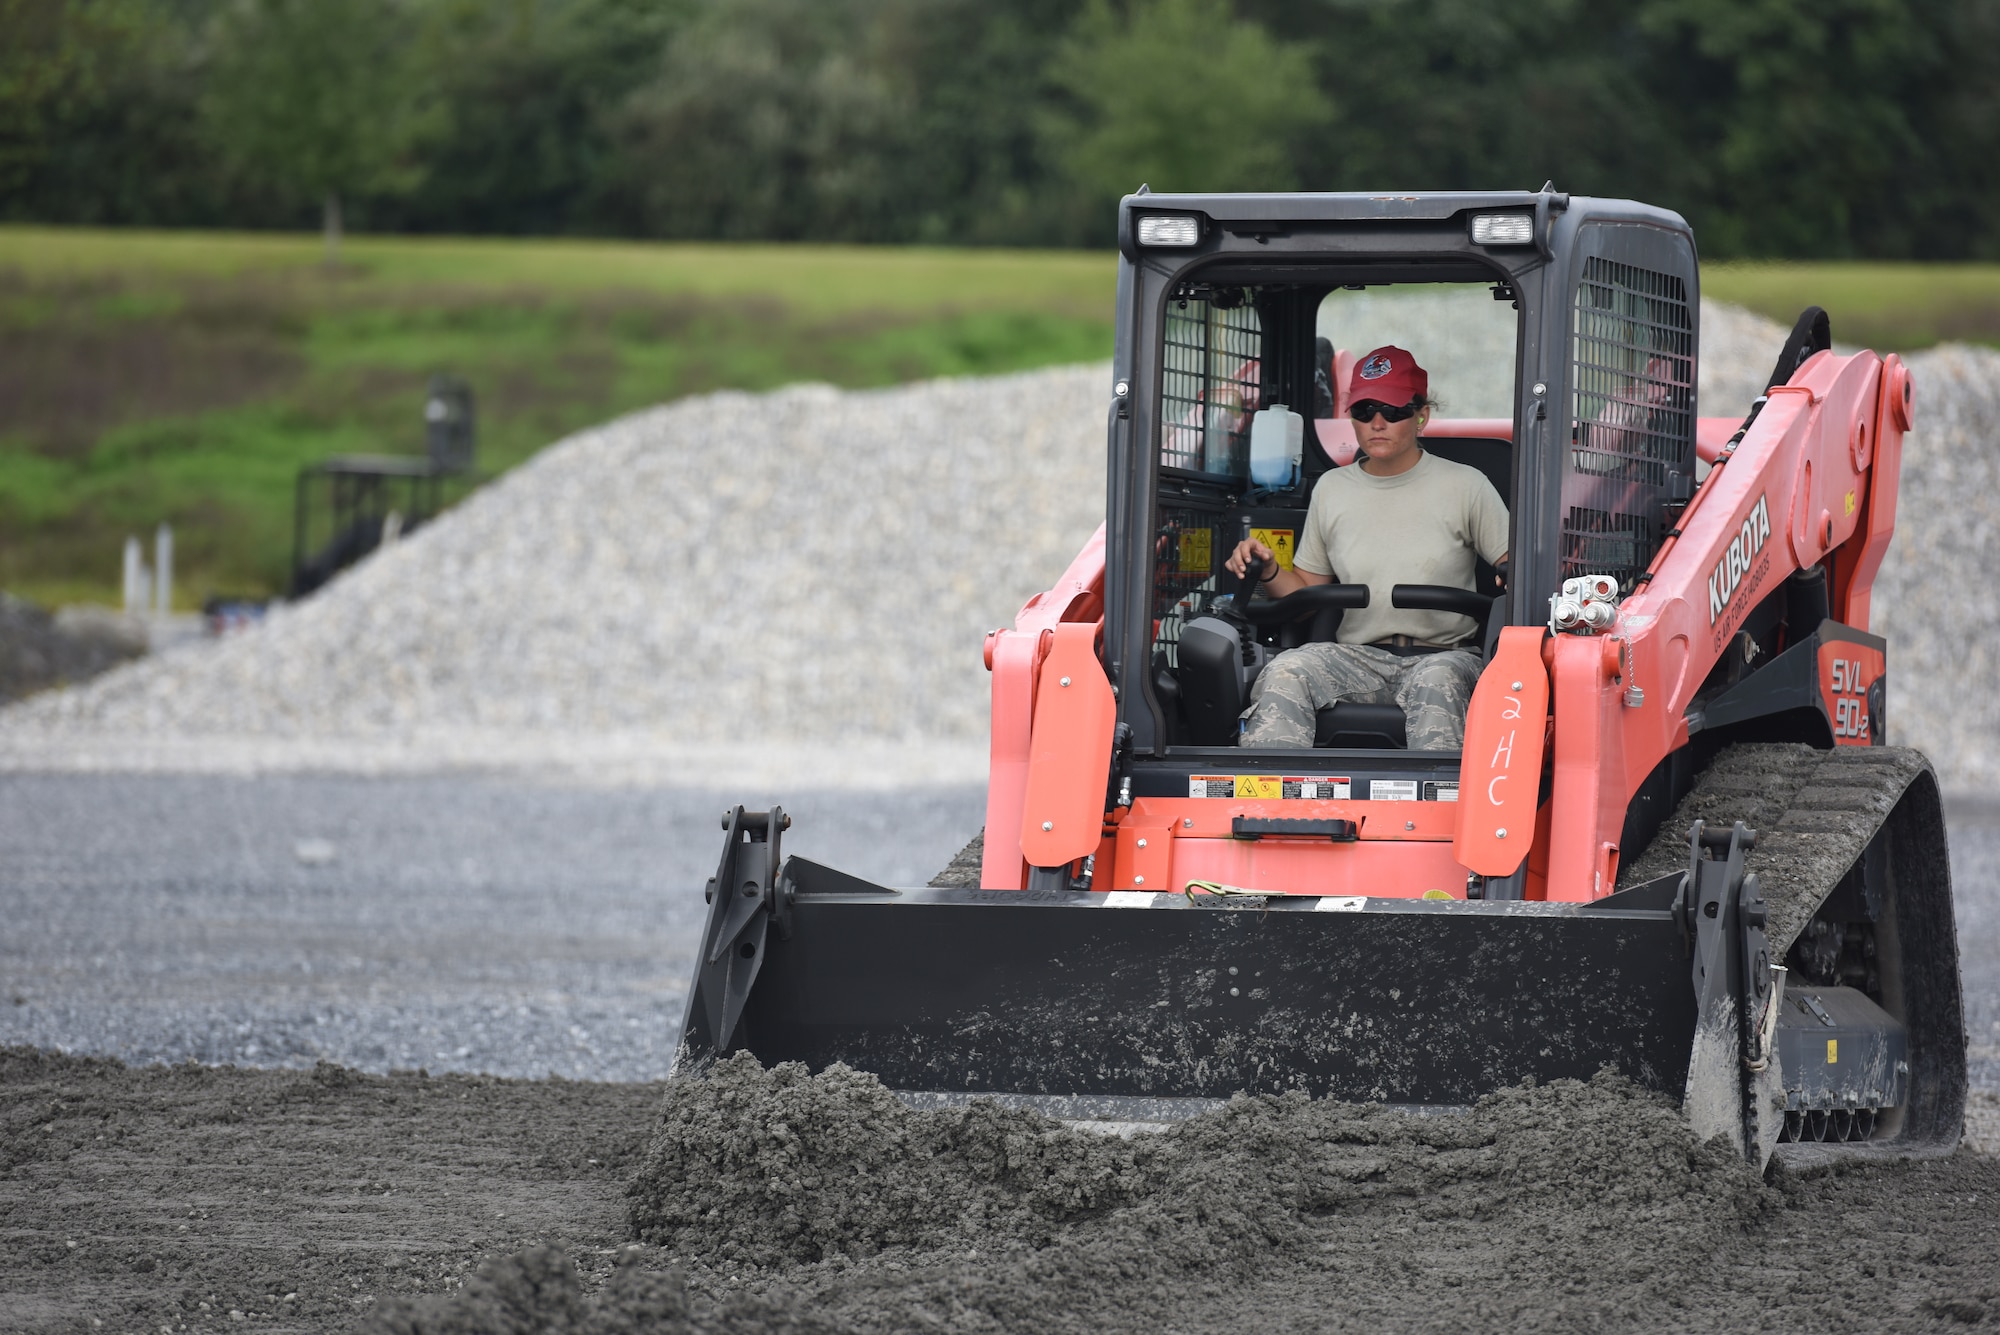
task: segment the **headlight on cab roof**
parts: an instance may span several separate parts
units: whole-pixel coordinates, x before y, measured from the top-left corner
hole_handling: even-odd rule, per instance
[[[1200,219],[1196,216],[1177,214],[1145,214],[1137,219],[1137,240],[1140,245],[1149,247],[1176,248],[1192,247],[1199,242],[1201,233]]]
[[[1475,214],[1471,220],[1471,239],[1475,244],[1489,246],[1533,244],[1533,215],[1520,213]]]

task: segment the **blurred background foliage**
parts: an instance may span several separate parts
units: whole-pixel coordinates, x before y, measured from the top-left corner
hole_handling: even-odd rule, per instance
[[[427,377],[452,371],[478,395],[481,475],[498,474],[568,431],[683,394],[818,379],[856,387],[1101,358],[1110,353],[1115,200],[1145,181],[1156,190],[1538,188],[1642,198],[1688,215],[1708,261],[1703,290],[1788,323],[1809,302],[1828,306],[1842,341],[1903,350],[1950,338],[2000,338],[2000,0],[642,0],[0,0],[0,586],[50,602],[114,598],[124,536],[175,525],[184,598],[282,591],[290,569],[293,480],[301,466],[337,452],[418,451]]]
[[[1114,199],[1146,180],[1154,189],[1526,187],[1640,197],[1684,212],[1711,257],[2000,259],[2000,3],[1976,0],[1090,0],[502,0],[0,0],[0,218],[36,222],[289,228],[323,223],[336,203],[349,226],[370,231],[1047,246],[1107,245]]]

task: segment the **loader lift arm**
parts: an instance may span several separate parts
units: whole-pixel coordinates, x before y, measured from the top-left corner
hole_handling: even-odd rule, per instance
[[[1813,686],[1797,703],[1820,703],[1840,744],[1872,742],[1865,716],[1840,702],[1866,698],[1885,668],[1881,641],[1867,634],[1871,586],[1893,527],[1894,477],[1909,409],[1909,375],[1898,358],[1822,351],[1811,356],[1788,384],[1773,388],[1739,443],[1724,452],[1633,593],[1618,606],[1616,624],[1599,634],[1556,634],[1550,654],[1555,726],[1549,893],[1552,898],[1589,899],[1615,886],[1627,809],[1647,775],[1709,722],[1699,697],[1751,614],[1796,575],[1827,564],[1833,571],[1830,622],[1811,649]],[[1818,658],[1858,665],[1836,683]],[[1835,642],[1855,646],[1850,654],[1818,651]]]

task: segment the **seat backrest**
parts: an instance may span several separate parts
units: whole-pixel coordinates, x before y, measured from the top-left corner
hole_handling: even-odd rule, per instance
[[[1493,438],[1446,436],[1423,436],[1420,442],[1425,450],[1443,459],[1477,468],[1489,480],[1504,502],[1510,502],[1513,445],[1508,440]]]
[[[1505,438],[1449,435],[1436,437],[1421,437],[1422,446],[1442,459],[1476,468],[1486,477],[1510,509],[1512,443]],[[1481,558],[1475,564],[1474,590],[1483,594],[1495,594],[1501,591],[1497,569]]]

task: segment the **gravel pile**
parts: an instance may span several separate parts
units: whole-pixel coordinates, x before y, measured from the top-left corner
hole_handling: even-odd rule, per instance
[[[720,393],[629,416],[559,443],[420,532],[372,557],[319,595],[207,650],[141,664],[92,686],[10,710],[0,730],[23,742],[37,732],[69,749],[91,737],[279,739],[338,766],[342,739],[399,741],[446,759],[513,761],[545,754],[619,763],[674,744],[732,762],[731,747],[859,739],[912,744],[955,740],[975,765],[982,763],[988,679],[980,664],[981,638],[1057,577],[1102,518],[1105,367],[1088,365],[982,380],[944,380],[857,394],[809,384],[762,395]]]
[[[1701,315],[1698,411],[1705,416],[1741,416],[1763,391],[1789,330],[1746,310],[1718,302],[1705,303]]]
[[[1909,358],[1915,382],[1915,429],[1906,440],[1899,495],[1897,531],[1873,595],[1871,628],[1889,639],[1888,727],[1890,740],[1928,753],[1946,785],[1962,790],[2000,790],[2000,700],[1992,688],[2000,649],[2000,351],[1948,345]]]
[[[364,562],[310,602],[277,612],[259,629],[0,711],[0,767],[417,769],[437,765],[549,765],[638,779],[775,758],[773,774],[805,772],[818,782],[976,781],[983,773],[988,678],[978,664],[984,631],[1009,622],[1026,597],[1049,585],[1103,516],[1103,415],[1108,387],[1103,365],[845,393],[823,386],[718,394],[632,415],[558,443],[445,518]],[[1876,599],[1876,623],[1892,640],[1891,736],[1936,758],[1955,789],[2000,785],[2000,699],[1978,688],[1988,677],[2000,597],[1989,579],[2000,545],[2000,353],[1949,346],[1911,358],[1918,382],[1918,426],[1904,462],[1902,524]],[[1740,310],[1712,304],[1703,311],[1702,411],[1721,416],[1744,410],[1761,387],[1786,331]],[[1383,327],[1420,349],[1466,345],[1454,412],[1481,408],[1475,364],[1449,303],[1381,301]],[[855,765],[846,748],[875,747]]]
[[[2000,699],[1988,688],[2000,655],[2000,456],[2000,351],[1963,345],[1946,345],[1907,357],[1915,380],[1915,426],[1905,442],[1898,500],[1897,531],[1871,598],[1871,629],[1889,640],[1888,741],[1916,748],[1930,756],[1945,787],[1963,792],[2000,790]],[[1706,415],[1732,414],[1760,393],[1786,331],[1749,313],[1716,304],[1704,309],[1701,411]]]

